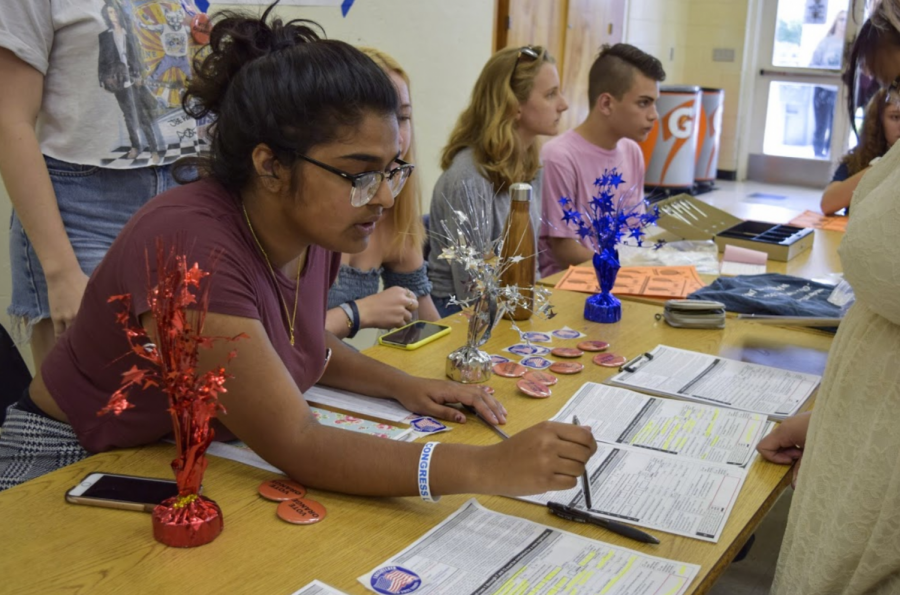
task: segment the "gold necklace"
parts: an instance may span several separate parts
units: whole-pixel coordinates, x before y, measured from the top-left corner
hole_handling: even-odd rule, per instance
[[[242,208],[249,230],[264,258],[274,281],[276,290],[282,303],[289,333],[290,344],[294,346],[294,330],[299,294],[299,280],[303,262],[302,255],[298,259],[298,264],[295,293],[295,302],[292,315],[289,315],[287,304],[279,286],[279,282],[267,254],[257,236],[251,222],[245,205],[242,202]]]

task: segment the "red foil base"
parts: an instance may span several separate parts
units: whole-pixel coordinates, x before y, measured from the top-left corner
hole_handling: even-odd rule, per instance
[[[223,517],[221,509],[213,500],[194,495],[185,497],[175,496],[164,501],[154,509],[152,516],[154,538],[165,545],[173,547],[194,547],[204,545],[214,540],[223,530]]]

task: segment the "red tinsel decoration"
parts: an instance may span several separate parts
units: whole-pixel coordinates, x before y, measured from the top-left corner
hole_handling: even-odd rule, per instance
[[[211,420],[225,408],[218,402],[218,394],[226,392],[225,383],[230,376],[222,365],[200,374],[197,370],[200,348],[209,349],[218,341],[235,341],[248,337],[244,334],[233,337],[212,337],[201,334],[209,302],[209,281],[201,288],[201,280],[210,275],[195,264],[189,269],[186,256],[175,248],[166,249],[159,238],[156,243],[157,285],[148,287],[148,307],[155,320],[156,344],[132,314],[130,294],[112,296],[107,302],[120,302],[122,309],[116,316],[117,323],[124,329],[133,353],[150,364],[145,367],[134,365],[123,374],[122,384],[98,415],[110,413],[117,415],[134,406],[126,397],[133,387],[144,389],[158,386],[167,395],[177,453],[171,465],[175,473],[179,495],[157,506],[153,514],[155,538],[168,545],[182,547],[201,545],[213,540],[222,529],[222,512],[214,502],[199,495],[202,478],[207,466],[206,451],[214,436]],[[237,355],[233,349],[228,355],[227,362]],[[147,254],[148,281],[150,277],[150,258]]]

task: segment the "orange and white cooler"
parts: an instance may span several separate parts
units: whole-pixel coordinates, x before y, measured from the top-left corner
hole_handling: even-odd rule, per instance
[[[700,117],[698,121],[698,135],[697,156],[695,174],[695,181],[708,187],[713,183],[717,175],[717,166],[719,157],[724,97],[724,89],[703,88],[702,92]]]
[[[701,109],[701,89],[697,86],[661,86],[657,107],[659,117],[645,141],[640,143],[644,156],[645,170],[645,186],[668,189],[689,189],[693,187],[695,174],[700,113]]]

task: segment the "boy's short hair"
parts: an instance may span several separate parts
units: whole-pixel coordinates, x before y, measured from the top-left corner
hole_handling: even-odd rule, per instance
[[[645,76],[658,82],[664,82],[666,75],[661,63],[658,59],[629,44],[618,43],[611,46],[607,44],[602,46],[599,54],[592,65],[589,74],[588,97],[591,110],[601,94],[607,93],[619,100],[631,87],[635,71],[639,71]]]

